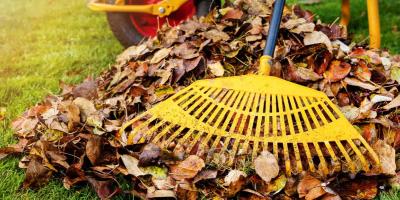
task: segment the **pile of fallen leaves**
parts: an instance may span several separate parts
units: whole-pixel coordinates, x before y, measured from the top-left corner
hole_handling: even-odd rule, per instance
[[[400,116],[396,108],[400,105],[399,87],[400,77],[400,58],[380,50],[369,50],[348,40],[346,30],[335,24],[325,24],[314,20],[313,13],[294,7],[285,9],[274,59],[273,75],[325,92],[360,132],[376,151],[382,163],[382,174],[352,174],[348,172],[334,173],[325,178],[317,173],[301,173],[287,176],[272,153],[263,150],[253,162],[243,161],[230,168],[221,163],[205,163],[203,154],[189,155],[176,155],[151,143],[129,145],[115,135],[122,124],[198,79],[238,75],[256,72],[268,30],[272,1],[254,1],[236,1],[234,6],[213,11],[206,18],[189,20],[174,28],[163,27],[156,37],[136,46],[130,47],[117,58],[117,64],[94,80],[89,78],[77,86],[61,84],[63,93],[46,97],[44,101],[31,108],[11,124],[20,143],[0,148],[0,158],[13,154],[23,155],[18,167],[26,169],[26,176],[21,188],[37,188],[46,184],[52,177],[61,177],[65,188],[77,188],[81,185],[90,184],[101,198],[109,198],[118,194],[133,195],[143,198],[176,198],[181,199],[218,198],[268,199],[272,198],[287,199],[305,198],[310,199],[370,199],[375,197],[380,189],[400,186],[399,164],[400,130]]]

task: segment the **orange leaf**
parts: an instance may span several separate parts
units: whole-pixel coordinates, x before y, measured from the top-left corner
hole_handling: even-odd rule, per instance
[[[338,60],[333,60],[335,61],[332,61],[329,67],[328,71],[325,72],[325,76],[328,81],[333,82],[339,81],[347,76],[350,72],[351,68],[350,64],[343,62],[342,62]]]
[[[371,78],[371,74],[370,70],[369,70],[367,65],[364,61],[360,61],[358,66],[356,68],[355,74],[359,79],[364,80],[365,80],[369,81]]]

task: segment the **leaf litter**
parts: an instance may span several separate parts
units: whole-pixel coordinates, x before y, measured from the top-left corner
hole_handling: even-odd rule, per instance
[[[162,198],[185,199],[209,198],[224,199],[233,197],[243,199],[373,199],[379,192],[378,188],[388,188],[399,185],[400,141],[399,90],[400,56],[394,56],[383,50],[372,50],[365,46],[350,44],[346,31],[336,24],[325,24],[315,20],[312,13],[297,6],[289,7],[285,10],[275,53],[273,75],[325,92],[373,147],[381,160],[383,168],[366,174],[361,171],[356,174],[349,173],[346,166],[332,169],[327,177],[318,172],[294,172],[289,177],[285,172],[282,160],[267,151],[260,152],[254,163],[245,158],[236,160],[234,167],[226,167],[226,156],[214,158],[212,162],[205,163],[206,148],[196,143],[194,152],[186,153],[184,147],[174,147],[181,152],[171,152],[166,148],[141,141],[135,145],[126,145],[127,135],[117,135],[119,128],[126,122],[198,79],[202,79],[255,73],[268,30],[273,1],[253,0],[249,1],[237,0],[221,10],[213,10],[207,17],[190,19],[175,27],[162,26],[156,37],[127,49],[117,57],[115,64],[95,79],[89,77],[78,85],[61,84],[62,94],[48,96],[41,102],[29,109],[11,123],[19,142],[0,149],[0,159],[10,155],[23,155],[19,164],[20,168],[26,169],[26,175],[21,187],[25,189],[43,187],[54,177],[62,177],[65,189],[77,189],[85,183],[91,186],[101,199],[108,199],[118,195],[132,195],[142,198]],[[0,121],[4,118],[6,109],[0,107]],[[128,182],[128,188],[122,186],[122,182]],[[355,156],[349,147],[349,156]],[[144,122],[137,122],[135,126]]]

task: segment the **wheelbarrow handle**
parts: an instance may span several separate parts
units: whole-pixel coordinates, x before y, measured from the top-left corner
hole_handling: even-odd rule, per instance
[[[276,0],[275,3],[273,10],[272,18],[270,24],[269,31],[267,39],[265,49],[264,47],[263,55],[271,56],[272,57],[274,53],[276,42],[278,36],[281,20],[284,7],[285,3],[285,0]]]

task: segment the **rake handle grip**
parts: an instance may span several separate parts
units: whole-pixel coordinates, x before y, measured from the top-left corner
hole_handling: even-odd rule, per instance
[[[263,55],[271,56],[272,57],[274,53],[277,37],[279,32],[280,24],[284,7],[285,3],[285,0],[276,0],[275,3],[273,10],[272,18],[270,24],[269,31],[267,39],[265,48],[263,52]]]

